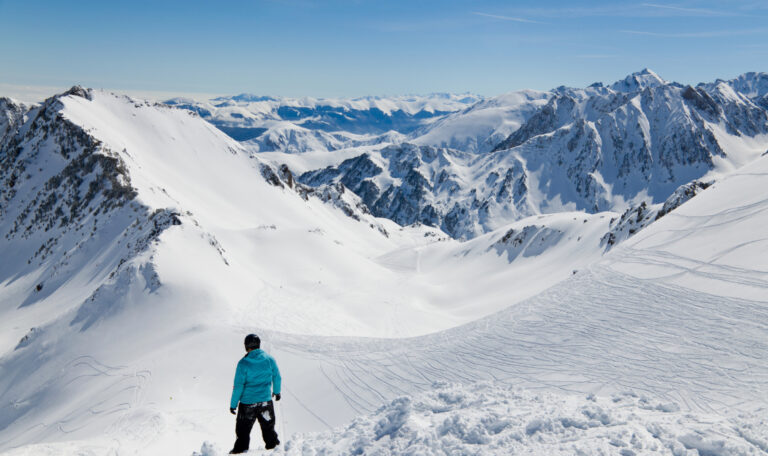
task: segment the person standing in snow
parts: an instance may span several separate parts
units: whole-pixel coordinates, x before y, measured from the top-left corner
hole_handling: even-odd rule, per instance
[[[275,360],[260,348],[260,338],[254,334],[248,334],[244,340],[246,354],[237,364],[233,390],[230,405],[230,412],[237,415],[236,430],[237,439],[230,454],[239,454],[249,450],[250,434],[255,421],[259,421],[266,450],[275,448],[280,442],[275,431],[275,416],[272,398],[276,401],[280,401],[281,377]]]

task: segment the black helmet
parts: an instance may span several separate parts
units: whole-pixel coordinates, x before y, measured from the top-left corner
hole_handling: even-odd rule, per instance
[[[246,350],[255,349],[259,349],[260,347],[260,339],[257,335],[253,334],[250,334],[245,337],[244,343]]]

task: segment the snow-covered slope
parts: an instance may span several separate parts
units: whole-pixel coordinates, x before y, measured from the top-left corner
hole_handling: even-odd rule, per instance
[[[477,153],[488,153],[510,134],[515,131],[551,97],[552,93],[527,90],[522,90],[479,101],[466,109],[447,115],[424,127],[408,135],[407,141],[420,145],[455,149],[466,152]]]
[[[764,184],[768,163],[765,157],[707,189],[567,281],[492,316],[446,331],[411,339],[330,338],[284,334],[256,327],[284,370],[284,398],[278,409],[281,436],[298,431],[328,430],[361,416],[333,433],[302,435],[283,440],[287,454],[348,454],[358,448],[394,455],[406,445],[424,443],[424,451],[447,449],[477,453],[603,451],[607,454],[685,454],[696,450],[716,454],[761,454],[765,449],[768,330],[765,295],[748,291],[766,289],[768,281],[759,260],[767,254],[761,228],[766,222],[765,197],[748,191]],[[15,454],[91,449],[97,453],[119,448],[121,452],[221,454],[229,448],[233,423],[224,407],[235,356],[220,356],[239,349],[241,333],[255,329],[248,325],[219,325],[214,319],[181,331],[192,319],[182,325],[177,321],[163,328],[175,337],[157,336],[143,343],[121,338],[120,365],[113,363],[115,347],[76,346],[73,351],[90,354],[56,371],[64,374],[64,385],[76,377],[98,395],[70,398],[68,413],[58,420],[27,417],[2,435],[38,445],[17,450]],[[21,432],[37,422],[57,423],[44,429],[53,443],[40,443],[40,434]],[[116,418],[100,439],[97,421],[105,421],[105,412]],[[461,386],[444,387],[434,382],[460,382]],[[701,285],[700,279],[716,281],[711,289]],[[129,392],[101,403],[123,388]],[[492,386],[478,385],[476,381],[494,381]]]
[[[286,449],[288,454],[346,454],[360,449],[394,455],[410,444],[430,455],[448,449],[476,454],[603,452],[609,454],[763,454],[766,450],[768,367],[763,361],[768,354],[768,276],[762,260],[768,253],[764,237],[768,199],[750,190],[766,185],[768,157],[763,157],[708,188],[582,272],[543,293],[492,316],[458,328],[393,345],[391,341],[341,340],[315,340],[312,350],[305,347],[308,342],[271,335],[274,352],[304,357],[303,371],[311,364],[330,383],[326,386],[303,384],[295,386],[318,391],[301,395],[302,407],[324,412],[319,396],[331,394],[335,404],[348,404],[347,420],[361,413],[374,413],[326,434],[297,436]],[[471,382],[491,379],[499,384],[569,395],[568,399],[495,390]],[[436,381],[461,382],[464,386],[423,396],[420,391],[433,389]],[[328,424],[342,425],[329,419],[345,413],[337,407],[334,414],[318,415]],[[285,415],[296,417],[299,411],[286,409]],[[209,441],[220,441],[213,432]],[[378,404],[392,400],[380,410]]]
[[[705,87],[711,88],[722,83],[729,85],[735,91],[744,95],[753,100],[758,100],[763,99],[768,92],[768,73],[764,72],[748,72],[731,80],[725,81],[719,79],[711,84],[701,84]]]
[[[727,134],[744,153],[713,160],[717,181],[706,189],[682,187],[668,201],[667,213],[606,253],[605,233],[629,233],[629,219],[617,212],[537,214],[508,224],[502,216],[486,233],[460,243],[433,226],[401,226],[368,213],[369,205],[334,178],[330,185],[307,187],[297,182],[288,167],[272,166],[190,112],[78,87],[22,114],[0,152],[0,235],[0,450],[18,454],[190,454],[207,441],[226,451],[234,421],[225,408],[244,333],[257,332],[279,363],[285,380],[278,425],[286,451],[345,453],[359,447],[388,454],[417,438],[435,448],[472,452],[603,450],[623,455],[655,451],[759,454],[765,447],[764,419],[768,373],[768,323],[764,195],[768,157],[756,158],[760,136]],[[367,146],[372,164],[391,171],[393,162],[420,169],[441,163],[469,185],[494,168],[473,163],[469,153],[415,146],[411,149]],[[496,426],[481,413],[511,414],[510,407],[525,411]],[[358,417],[346,430],[289,438],[296,432],[330,430]],[[461,383],[432,393],[436,382]]]

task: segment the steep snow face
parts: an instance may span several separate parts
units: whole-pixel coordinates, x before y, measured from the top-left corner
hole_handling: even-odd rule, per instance
[[[712,182],[693,181],[681,186],[662,204],[647,205],[646,201],[629,208],[619,217],[611,220],[609,230],[600,241],[607,250],[619,243],[639,232],[644,228],[662,217],[670,213],[678,207],[712,185]]]
[[[144,104],[128,98],[95,92],[91,98],[63,97],[63,115],[120,154],[138,202],[153,210],[171,210],[180,220],[179,227],[166,233],[151,258],[166,292],[173,296],[197,295],[199,306],[214,301],[234,321],[255,321],[288,331],[307,333],[388,334],[392,327],[386,316],[391,310],[391,294],[381,292],[401,279],[373,259],[380,254],[421,241],[413,233],[430,230],[402,230],[391,222],[376,220],[354,194],[339,186],[307,188],[295,183],[288,168],[275,169],[242,151],[239,144],[188,111]],[[428,329],[423,323],[430,320],[436,329],[456,324],[456,318],[439,312],[440,302],[414,307],[414,324],[399,327],[398,331],[417,334]],[[358,297],[362,295],[380,296],[378,307]],[[301,317],[282,318],[287,308]],[[347,288],[348,279],[359,285],[352,291]],[[414,292],[406,287],[400,293]]]
[[[764,193],[754,190],[763,186],[768,172],[768,157],[762,157],[717,182],[619,247],[607,262],[616,270],[631,274],[645,280],[705,291],[712,295],[745,299],[763,303],[767,301],[765,292],[768,267],[766,262],[768,245],[764,235],[764,225],[768,202]]]
[[[762,72],[749,72],[731,80],[725,81],[718,79],[714,84],[701,84],[706,87],[723,83],[728,85],[738,92],[753,100],[757,100],[763,98],[768,92],[768,73]]]
[[[552,93],[527,90],[510,93],[480,101],[468,108],[445,116],[426,126],[410,134],[407,140],[418,145],[450,148],[473,153],[486,153],[490,151],[510,134],[516,130],[551,97]]]

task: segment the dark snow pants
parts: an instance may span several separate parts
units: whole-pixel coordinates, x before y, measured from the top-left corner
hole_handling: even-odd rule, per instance
[[[232,453],[241,453],[249,450],[250,438],[250,433],[255,422],[258,420],[261,430],[266,449],[272,449],[280,443],[275,428],[275,422],[276,424],[273,402],[270,401],[252,404],[239,404],[237,417],[236,430],[237,439],[234,446]]]

